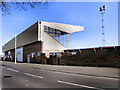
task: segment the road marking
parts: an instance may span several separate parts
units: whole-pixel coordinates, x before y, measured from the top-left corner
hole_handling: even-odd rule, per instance
[[[7,67],[8,70],[16,72],[20,72],[19,71],[14,69],[8,68]]]
[[[120,80],[119,78],[115,78],[105,77],[97,77],[95,78],[107,79],[118,80]]]
[[[103,76],[92,75],[82,74],[71,73],[69,72],[70,73],[59,71],[61,72],[57,71],[51,71],[40,69],[40,71],[44,71],[49,72],[57,73],[70,75],[82,76],[87,77],[93,77],[103,79],[109,79],[116,80],[120,80],[120,78],[115,77]]]
[[[23,73],[26,75],[39,78],[43,78],[45,77],[38,76],[31,74],[27,73]]]
[[[6,67],[0,66],[0,68],[4,68]]]
[[[53,72],[56,73],[64,74],[71,75],[81,76],[88,77],[92,77],[104,79],[111,79],[116,80],[120,80],[119,78],[115,78],[109,77],[105,76],[107,77],[102,76],[98,76],[86,75],[80,74],[82,75],[78,74],[71,73],[61,72]]]
[[[60,81],[58,80],[57,82],[70,85],[81,87],[93,89],[102,90],[106,90],[104,89],[98,88],[89,86],[77,84],[68,82]]]

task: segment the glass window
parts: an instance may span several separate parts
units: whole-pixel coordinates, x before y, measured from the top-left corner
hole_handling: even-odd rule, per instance
[[[11,53],[11,51],[8,51],[8,55],[12,54]]]
[[[37,52],[37,56],[41,56],[41,53],[39,52]]]
[[[64,32],[58,29],[56,29],[51,27],[49,27],[45,25],[44,27],[44,32],[45,32],[58,41],[58,42],[60,42],[61,44],[66,45],[64,43],[67,39],[66,39],[67,37],[65,37],[65,34],[68,34],[66,32]],[[64,35],[64,37],[61,36]],[[64,40],[66,40],[64,41]],[[64,38],[65,38],[65,39]],[[38,56],[39,56],[39,55]]]
[[[44,26],[44,31],[48,32],[48,30],[47,26]]]
[[[55,34],[55,30],[54,28],[52,32]]]

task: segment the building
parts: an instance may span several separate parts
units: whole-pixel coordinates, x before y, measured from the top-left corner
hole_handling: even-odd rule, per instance
[[[40,61],[43,57],[43,55],[48,58],[49,58],[49,55],[53,54],[58,53],[58,54],[62,52],[68,48],[69,48],[69,34],[72,33],[76,32],[81,31],[84,29],[82,26],[71,25],[65,24],[55,23],[40,21],[37,22],[24,31],[8,42],[3,46],[4,60],[14,61],[15,55],[15,44],[16,46],[16,53],[17,61],[20,62],[40,62]],[[16,38],[16,43],[15,41]]]

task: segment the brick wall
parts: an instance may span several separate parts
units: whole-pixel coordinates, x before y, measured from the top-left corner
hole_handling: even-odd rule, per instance
[[[42,48],[41,50],[42,46],[42,42],[36,42],[23,46],[23,62],[27,62],[27,55],[30,55],[30,63],[38,63],[43,64],[47,63],[47,61],[44,53],[40,53],[40,56],[37,56],[37,52],[41,52]],[[15,61],[15,50],[13,49],[9,51],[11,51],[11,56],[13,57],[13,61]],[[7,56],[5,60],[7,61],[11,61],[10,57],[9,59],[8,56],[8,51],[6,51],[5,54]],[[34,57],[31,56],[31,53],[35,53]]]
[[[42,42],[36,42],[31,44],[30,44],[23,47],[23,58],[24,62],[27,62],[27,55],[30,55],[30,62],[35,63],[37,62],[38,63],[42,62],[41,61],[40,62],[41,58],[40,56],[37,56],[37,52],[41,52],[41,46]],[[31,53],[35,53],[35,56],[33,57],[31,57]]]
[[[36,54],[33,58],[30,56],[30,62],[33,63],[47,64],[56,65],[60,64],[63,65],[69,65],[84,66],[88,66],[105,67],[120,67],[120,46],[114,47],[116,48],[112,47],[107,47],[100,49],[102,48],[98,48],[82,49],[79,51],[80,50],[75,50],[73,51],[77,53],[74,55],[73,55],[70,53],[74,50],[69,50],[69,52],[65,51],[66,52],[62,53],[62,56],[59,60],[56,55],[54,56],[52,55],[51,54],[49,59],[45,57],[45,54],[44,53],[39,56],[37,56],[37,51],[38,52],[40,52],[42,47],[40,46],[42,46],[42,42],[37,42],[24,46],[23,47],[23,56],[24,62],[27,62],[27,55],[29,54],[31,55],[32,52]],[[14,60],[14,53],[15,53],[14,49],[9,51],[11,51],[12,58],[13,56],[13,62]],[[8,52],[5,52],[6,57],[8,54]],[[10,61],[9,57],[8,59],[7,57],[6,60]]]
[[[68,55],[68,52],[65,52],[62,57],[61,60],[61,64],[66,65],[74,65],[89,66],[98,66],[113,67],[120,67],[120,47],[116,47],[116,49],[114,47],[110,47],[106,48],[102,48],[102,51],[101,48],[96,48],[95,50],[93,49],[82,49],[80,54],[80,51],[76,51],[77,53],[76,55],[72,55],[70,52]],[[96,53],[95,51],[96,49]]]

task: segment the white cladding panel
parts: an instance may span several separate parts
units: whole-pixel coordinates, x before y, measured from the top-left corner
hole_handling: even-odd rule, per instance
[[[66,48],[65,47],[61,45],[58,41],[54,39],[46,33],[44,31],[43,36],[43,53],[47,52],[48,51],[62,51]]]
[[[17,61],[19,62],[23,62],[23,47],[16,49],[16,53]]]

